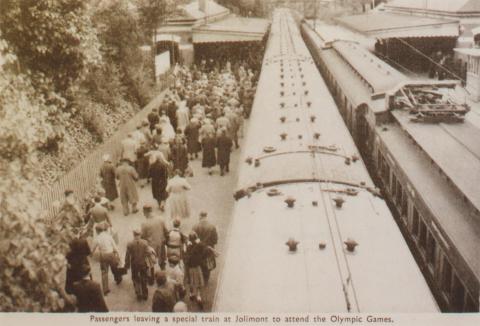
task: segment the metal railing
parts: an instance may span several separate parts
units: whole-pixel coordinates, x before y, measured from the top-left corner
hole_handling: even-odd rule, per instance
[[[120,159],[121,153],[121,142],[127,137],[128,133],[134,131],[139,123],[146,118],[153,108],[158,107],[165,93],[164,91],[169,87],[172,82],[171,73],[169,72],[162,76],[158,82],[161,87],[162,92],[157,96],[145,107],[117,130],[107,141],[100,145],[71,170],[60,178],[52,185],[47,189],[43,190],[41,197],[41,206],[46,219],[51,219],[60,211],[60,205],[64,199],[64,193],[67,189],[72,190],[81,203],[95,188],[99,175],[100,168],[103,162],[103,157],[106,153],[110,155],[113,163],[115,163]]]

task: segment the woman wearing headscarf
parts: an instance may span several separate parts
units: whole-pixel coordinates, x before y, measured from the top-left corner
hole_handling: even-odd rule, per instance
[[[160,209],[164,211],[164,205],[166,200],[168,196],[166,189],[168,181],[168,163],[161,152],[155,152],[155,154],[150,157],[150,168],[149,175],[151,179],[151,185],[153,198],[157,201]]]
[[[170,215],[173,219],[180,218],[188,218],[190,215],[190,208],[188,198],[186,192],[192,188],[185,178],[180,176],[181,172],[178,170],[175,171],[175,176],[169,180],[167,185],[166,190],[169,194],[167,201],[167,205],[170,211]]]

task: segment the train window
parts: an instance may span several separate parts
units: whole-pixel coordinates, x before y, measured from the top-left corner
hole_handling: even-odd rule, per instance
[[[431,232],[428,232],[427,243],[427,261],[430,266],[433,267],[435,266],[435,262],[436,246],[437,246],[436,241]]]
[[[401,207],[403,191],[401,183],[400,183],[397,178],[397,183],[396,198],[396,202],[398,207]],[[401,210],[400,211],[402,214]]]
[[[412,225],[412,233],[414,237],[418,237],[419,231],[419,215],[418,211],[414,205],[413,208]]]
[[[454,274],[452,287],[451,298],[451,311],[454,312],[462,312],[464,307],[465,301],[465,289],[459,278],[458,278],[456,274]]]
[[[450,292],[452,280],[452,268],[445,256],[443,259],[442,284],[442,289],[444,293],[448,296]]]
[[[391,190],[392,198],[396,198],[396,188],[397,180],[395,174],[392,174]]]
[[[408,198],[407,193],[403,192],[402,194],[401,209],[402,213],[405,218],[408,216]]]
[[[425,224],[423,220],[421,220],[420,223],[419,244],[421,249],[425,250],[426,248],[427,233],[427,229]]]
[[[478,312],[479,310],[477,305],[476,305],[472,296],[468,294],[467,297],[465,305],[464,312]]]

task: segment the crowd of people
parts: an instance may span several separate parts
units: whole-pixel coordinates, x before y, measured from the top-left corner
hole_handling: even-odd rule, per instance
[[[130,272],[136,297],[140,301],[149,300],[149,286],[157,285],[152,297],[152,312],[183,312],[189,310],[185,299],[188,293],[189,302],[202,310],[204,305],[202,294],[208,283],[210,272],[216,265],[216,246],[218,239],[217,229],[208,219],[207,211],[200,212],[198,223],[185,235],[181,229],[181,223],[192,215],[188,193],[191,187],[187,179],[193,177],[192,161],[199,159],[207,175],[219,173],[221,177],[230,171],[230,152],[239,146],[239,137],[243,136],[243,120],[248,117],[253,101],[259,71],[240,61],[232,65],[228,61],[221,67],[209,65],[204,59],[197,65],[175,67],[175,83],[167,92],[158,108],[154,108],[143,122],[121,142],[122,152],[120,162],[115,164],[109,155],[105,155],[99,174],[103,191],[98,194],[83,214],[67,214],[74,223],[77,235],[71,242],[67,257],[66,293],[76,296],[76,310],[80,312],[95,311],[109,311],[104,297],[110,293],[109,276],[110,272],[116,284],[120,284],[126,274]],[[119,240],[110,211],[115,209],[114,202],[118,197],[125,216],[139,212],[139,188],[150,186],[155,205],[148,202],[141,207],[145,219],[140,227],[132,225],[132,238],[125,247],[125,257],[120,257]],[[100,283],[93,280],[89,260],[93,256],[97,256],[100,262],[101,278]],[[71,207],[73,193],[68,190],[64,207]]]

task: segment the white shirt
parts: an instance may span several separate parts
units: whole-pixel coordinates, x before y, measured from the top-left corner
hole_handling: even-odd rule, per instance
[[[109,254],[114,252],[118,252],[118,249],[111,235],[105,231],[104,231],[98,235],[93,241],[93,247],[92,254],[97,248],[98,247],[101,254]]]

